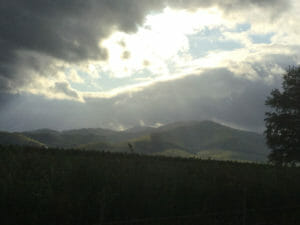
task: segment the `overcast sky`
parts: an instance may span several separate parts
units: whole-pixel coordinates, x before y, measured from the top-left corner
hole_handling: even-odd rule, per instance
[[[0,4],[0,130],[17,131],[45,128],[62,130],[75,128],[98,127],[117,129],[121,130],[134,126],[156,126],[182,120],[212,120],[238,128],[262,132],[264,128],[265,99],[272,89],[280,87],[282,74],[289,65],[298,65],[300,58],[300,2],[295,0],[124,0],[3,0]]]

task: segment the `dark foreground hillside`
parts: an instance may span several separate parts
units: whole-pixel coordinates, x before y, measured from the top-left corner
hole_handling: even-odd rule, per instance
[[[268,165],[176,158],[170,158],[113,153],[108,153],[71,150],[47,149],[12,147],[0,147],[0,224],[11,225],[52,225],[56,224],[63,225],[128,224],[146,224],[161,225],[188,224],[219,225],[223,224],[242,225],[274,224],[279,225],[300,225],[300,168],[276,168]]]

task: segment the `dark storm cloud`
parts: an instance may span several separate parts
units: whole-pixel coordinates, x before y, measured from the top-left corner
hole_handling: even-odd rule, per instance
[[[40,128],[65,129],[88,127],[105,127],[109,128],[128,127],[137,126],[142,120],[145,125],[153,125],[157,123],[170,123],[175,121],[188,120],[213,120],[235,126],[241,128],[257,131],[262,131],[264,124],[264,114],[267,109],[264,104],[266,97],[270,93],[271,89],[279,87],[281,82],[280,76],[274,78],[273,82],[265,82],[261,80],[249,80],[243,77],[238,77],[226,69],[219,69],[205,72],[201,75],[190,76],[177,80],[159,83],[136,93],[125,94],[109,99],[94,98],[86,99],[85,103],[70,101],[65,101],[49,100],[36,96],[27,96],[20,98],[8,107],[1,113],[0,124],[0,130],[24,130]]]
[[[167,5],[175,8],[194,9],[200,7],[218,6],[226,13],[236,10],[243,9],[251,10],[252,6],[262,7],[274,16],[288,7],[285,0],[180,0],[48,0],[41,1],[37,0],[5,0],[0,3],[0,130],[24,130],[40,128],[65,129],[88,127],[129,127],[137,125],[142,121],[147,125],[152,125],[156,123],[168,123],[180,120],[200,120],[207,119],[220,121],[240,127],[255,130],[262,130],[265,109],[264,100],[272,88],[280,86],[280,79],[275,77],[270,84],[262,79],[252,80],[237,76],[226,69],[208,71],[201,75],[187,77],[182,79],[155,84],[136,93],[124,94],[108,99],[85,99],[86,103],[64,100],[51,100],[38,96],[28,94],[16,95],[4,93],[16,90],[20,87],[28,85],[39,76],[51,77],[56,76],[56,72],[64,69],[62,65],[55,64],[55,60],[76,64],[90,59],[105,60],[108,53],[98,46],[99,40],[108,37],[114,29],[129,32],[135,32],[138,25],[142,24],[145,17],[149,12],[156,12],[163,9]],[[52,92],[78,99],[78,94],[65,82],[56,82],[52,88]],[[283,67],[295,62],[289,56],[279,55],[270,55],[264,59]],[[257,64],[250,64],[261,78],[268,77],[270,73],[264,71],[264,67]],[[151,64],[146,59],[144,65]],[[119,43],[125,48],[125,43]]]
[[[0,6],[0,77],[14,81],[24,76],[24,73],[17,73],[20,59],[17,51],[29,51],[38,53],[68,62],[74,63],[80,61],[91,59],[105,60],[107,56],[106,50],[98,46],[100,40],[106,37],[111,33],[112,29],[119,29],[127,32],[131,32],[135,31],[137,24],[141,24],[148,11],[162,5],[159,1],[121,0],[106,1],[88,0],[44,0],[46,1],[32,0],[25,1],[19,0],[1,1]],[[30,62],[26,62],[26,66],[39,72],[41,70]],[[41,67],[45,65],[37,65],[37,67]],[[11,87],[5,85],[6,89]]]
[[[261,131],[263,125],[264,114],[266,110],[264,103],[266,97],[270,92],[272,88],[280,86],[280,77],[274,77],[274,80],[270,83],[259,80],[249,80],[243,77],[239,77],[232,73],[226,69],[219,69],[206,72],[199,76],[191,76],[178,80],[160,83],[144,90],[126,97],[126,95],[120,96],[114,99],[114,104],[112,104],[113,118],[116,118],[121,125],[130,126],[134,124],[138,124],[140,120],[149,125],[157,123],[168,123],[183,120],[214,120],[226,123],[231,124],[237,127],[259,131]]]
[[[235,10],[242,8],[248,8],[252,5],[266,8],[266,10],[273,10],[277,12],[278,7],[281,11],[288,5],[285,0],[232,0],[228,1],[218,0],[213,0],[209,1],[205,0],[150,0],[46,0],[42,1],[38,0],[5,0],[0,3],[0,90],[13,90],[30,83],[33,78],[27,70],[33,70],[39,74],[44,75],[51,76],[55,73],[45,73],[49,68],[53,62],[49,61],[46,65],[41,62],[43,57],[47,56],[67,62],[74,63],[91,59],[105,60],[108,55],[106,50],[98,46],[99,41],[107,36],[115,29],[127,32],[132,32],[136,31],[137,25],[142,24],[145,17],[149,12],[162,10],[166,5],[177,8],[193,9],[200,7],[218,6],[226,11]],[[20,51],[34,53],[30,60],[24,58]]]
[[[251,9],[250,7],[252,6],[263,7],[267,9],[271,9],[272,11],[277,13],[278,10],[282,11],[288,7],[288,3],[287,1],[279,0],[231,0],[227,1],[223,0],[212,0],[208,1],[202,0],[169,0],[168,2],[171,6],[179,8],[183,8],[192,9],[200,7],[204,7],[217,6],[224,10],[224,11],[229,12],[233,10],[245,9],[246,8]]]

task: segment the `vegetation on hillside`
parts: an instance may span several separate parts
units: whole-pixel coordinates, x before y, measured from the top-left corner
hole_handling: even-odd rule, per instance
[[[179,122],[167,125],[157,128],[134,128],[122,132],[100,129],[85,129],[64,131],[60,132],[47,129],[21,133],[23,136],[41,143],[48,147],[75,148],[84,150],[95,150],[117,152],[131,152],[155,155],[163,155],[189,157],[192,155],[196,157],[211,158],[229,160],[266,161],[269,150],[267,147],[263,136],[259,134],[235,129],[209,121],[203,121],[201,122],[193,121],[187,122]],[[0,144],[6,144],[1,142],[1,133],[0,136]],[[170,151],[170,149],[176,149],[176,151]],[[15,141],[16,145],[20,142]],[[129,148],[129,143],[132,148]]]
[[[246,224],[250,225],[255,224],[298,225],[300,221],[300,180],[300,168],[279,168],[269,165],[180,158],[171,158],[133,154],[103,152],[25,147],[1,146],[0,151],[0,198],[1,224],[10,225],[20,224],[25,225],[51,225],[55,224],[66,225],[117,224],[151,224],[155,225],[194,224],[216,225],[227,224],[237,225]]]

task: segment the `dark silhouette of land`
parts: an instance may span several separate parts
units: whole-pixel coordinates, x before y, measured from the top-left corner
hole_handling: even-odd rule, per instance
[[[0,151],[0,200],[1,224],[12,225],[18,224],[27,225],[48,225],[58,224],[62,225],[121,224],[163,224],[167,225],[186,224],[225,225],[225,224],[240,225],[274,224],[279,225],[298,225],[300,220],[300,168],[283,168],[265,164],[243,163],[236,162],[150,156],[137,154],[74,150],[67,150],[39,147],[1,146]]]

